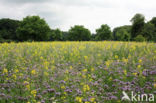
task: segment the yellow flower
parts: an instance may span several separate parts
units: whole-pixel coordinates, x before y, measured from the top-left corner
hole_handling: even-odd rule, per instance
[[[36,90],[32,90],[31,93],[35,98],[37,91]]]
[[[27,89],[30,90],[30,86],[28,81],[24,81],[24,85],[25,84]]]
[[[83,78],[86,78],[86,75],[82,75]]]
[[[115,55],[115,59],[118,59],[118,55]]]
[[[54,64],[55,62],[53,59],[51,63]]]
[[[82,97],[76,97],[76,101],[80,103],[82,103]]]
[[[68,81],[69,78],[67,77],[65,77],[64,81]]]
[[[83,69],[83,72],[87,72],[87,69]]]
[[[61,86],[61,89],[65,89],[65,86]]]
[[[90,82],[94,80],[93,79],[89,79]]]
[[[40,59],[43,60],[43,57],[41,55]]]
[[[67,74],[70,72],[67,70],[64,72]]]
[[[142,61],[143,60],[139,59],[139,63],[142,63]]]
[[[29,82],[28,81],[24,81],[24,84],[29,84]]]
[[[88,59],[88,57],[86,56],[84,56],[85,61],[89,60]]]
[[[93,68],[91,68],[92,73],[94,71],[96,70]]]
[[[61,98],[61,99],[65,99],[67,97],[64,96],[62,97]]]
[[[129,55],[128,58],[131,58],[131,55]]]
[[[85,92],[90,90],[90,87],[88,85],[84,85],[83,88],[84,93]]]
[[[137,68],[141,68],[141,65],[138,65]]]
[[[45,69],[48,70],[49,62],[45,61],[44,64]]]
[[[5,67],[3,70],[3,74],[8,74],[8,71]]]
[[[71,71],[73,68],[72,66],[69,67]]]
[[[22,77],[24,75],[21,73],[18,75]]]
[[[98,54],[98,57],[102,56],[100,55],[102,54]]]
[[[64,91],[64,95],[67,95],[66,91],[65,93]]]
[[[50,75],[45,71],[44,74],[46,76]]]
[[[80,85],[84,85],[84,83],[80,83]]]
[[[138,74],[136,72],[131,74],[133,74],[135,76]]]
[[[107,61],[105,63],[107,67],[111,64],[109,63],[111,62]]]
[[[80,72],[77,74],[80,76],[83,74]]]
[[[14,73],[12,76],[15,80],[17,77]]]
[[[31,72],[31,74],[35,75],[36,74],[36,70],[34,68]]]
[[[127,70],[124,70],[124,74],[127,75]]]
[[[156,88],[156,83],[154,83],[154,88]]]
[[[110,77],[109,79],[111,82],[112,78],[112,77]]]
[[[17,69],[15,69],[15,73],[19,72],[19,70]]]
[[[123,58],[123,62],[127,63],[128,61],[128,59]]]
[[[95,101],[95,98],[91,97],[93,98],[90,98],[90,101],[93,102]]]
[[[28,85],[30,84],[26,85],[26,87],[29,91],[30,89],[30,85]]]

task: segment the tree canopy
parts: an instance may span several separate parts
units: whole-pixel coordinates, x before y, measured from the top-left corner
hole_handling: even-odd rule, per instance
[[[16,29],[19,27],[20,21],[7,18],[3,18],[5,19],[0,19],[0,38],[4,40],[17,40],[16,33]]]
[[[69,37],[68,35],[69,40],[76,41],[86,41],[90,40],[91,36],[91,32],[83,26],[81,25],[75,25],[75,26],[70,28],[69,33]]]
[[[49,38],[50,32],[50,28],[47,23],[46,23],[44,19],[42,19],[38,16],[28,16],[22,20],[19,27],[17,29],[17,36],[19,40],[23,41],[28,40],[33,41],[31,40],[37,41],[41,41],[50,39]]]
[[[90,30],[86,28],[82,25],[76,25],[72,27],[67,31],[62,31],[59,29],[54,29],[49,27],[49,26],[44,19],[39,17],[40,16],[27,16],[20,21],[21,20],[15,20],[7,18],[4,18],[0,19],[0,42],[4,42],[17,41],[15,42],[24,41],[67,41],[65,40],[74,41],[90,41],[88,40],[97,41],[108,40],[127,41],[152,41],[156,42],[156,17],[154,17],[150,20],[149,21],[145,21],[145,16],[142,14],[138,13],[133,16],[131,20],[130,20],[132,24],[131,25],[127,25],[116,27],[114,28],[112,33],[110,26],[106,24],[102,24],[97,30],[96,28],[96,32],[91,34]]]
[[[118,27],[113,30],[113,36],[114,40],[123,41],[129,41],[131,38],[131,26],[127,25],[119,27]]]
[[[132,24],[131,34],[132,38],[134,38],[138,35],[140,35],[140,33],[142,30],[144,26],[145,22],[145,18],[143,14],[138,14],[140,13],[136,14],[131,20]]]
[[[112,34],[110,28],[107,24],[103,24],[102,26],[101,24],[101,27],[97,29],[96,28],[96,33],[97,37],[96,35],[97,40],[111,40],[112,36]]]

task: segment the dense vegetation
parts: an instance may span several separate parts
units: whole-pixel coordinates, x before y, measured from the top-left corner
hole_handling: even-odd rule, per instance
[[[51,29],[46,22],[46,21],[38,16],[28,16],[24,18],[20,21],[18,20],[14,20],[6,18],[0,19],[0,40],[1,42],[10,41],[68,41],[85,41],[94,40],[98,41],[107,40],[126,41],[152,41],[156,42],[156,17],[153,17],[151,21],[145,22],[145,18],[144,15],[140,14],[136,14],[130,21],[132,22],[132,25],[127,25],[114,28],[114,29],[112,32],[111,29],[107,24],[102,24],[100,28],[96,29],[96,33],[95,34],[91,34],[91,33],[88,29],[81,25],[74,25],[76,26],[70,28],[69,31],[64,32],[59,29]]]
[[[146,101],[146,96],[144,96],[143,101],[136,96],[136,101],[121,101],[122,91],[124,91],[130,95],[132,90],[136,94],[156,94],[156,44],[154,43],[141,42],[141,43],[132,42],[128,42],[100,41],[98,42],[88,41],[86,42],[40,42],[8,43],[4,43],[0,44],[0,103],[143,103],[155,103],[156,98],[148,99],[150,96],[147,97],[147,102]]]

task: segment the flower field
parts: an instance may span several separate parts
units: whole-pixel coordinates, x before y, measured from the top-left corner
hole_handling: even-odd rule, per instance
[[[127,103],[127,101],[122,101],[122,91],[129,93],[133,91],[138,94],[147,93],[151,93],[156,95],[156,44],[143,42],[144,43],[128,42],[115,42],[105,41],[103,42],[36,42],[30,43],[26,42],[22,43],[6,43],[0,44],[0,103],[118,103],[123,102]],[[155,99],[156,102],[156,96]]]

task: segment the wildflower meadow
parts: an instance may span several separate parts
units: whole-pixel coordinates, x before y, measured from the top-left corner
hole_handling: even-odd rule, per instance
[[[16,43],[4,43],[0,44],[0,103],[130,103],[133,101],[122,100],[123,91],[130,95],[131,91],[137,94],[143,94],[143,93],[156,95],[156,43],[138,42],[123,42],[107,41],[103,41],[95,42],[89,41],[87,42],[36,42],[28,43],[30,42]],[[136,96],[137,101],[134,101],[136,103],[140,100],[138,96]],[[144,100],[150,101],[145,96]],[[156,102],[156,98],[155,96],[153,103]]]

